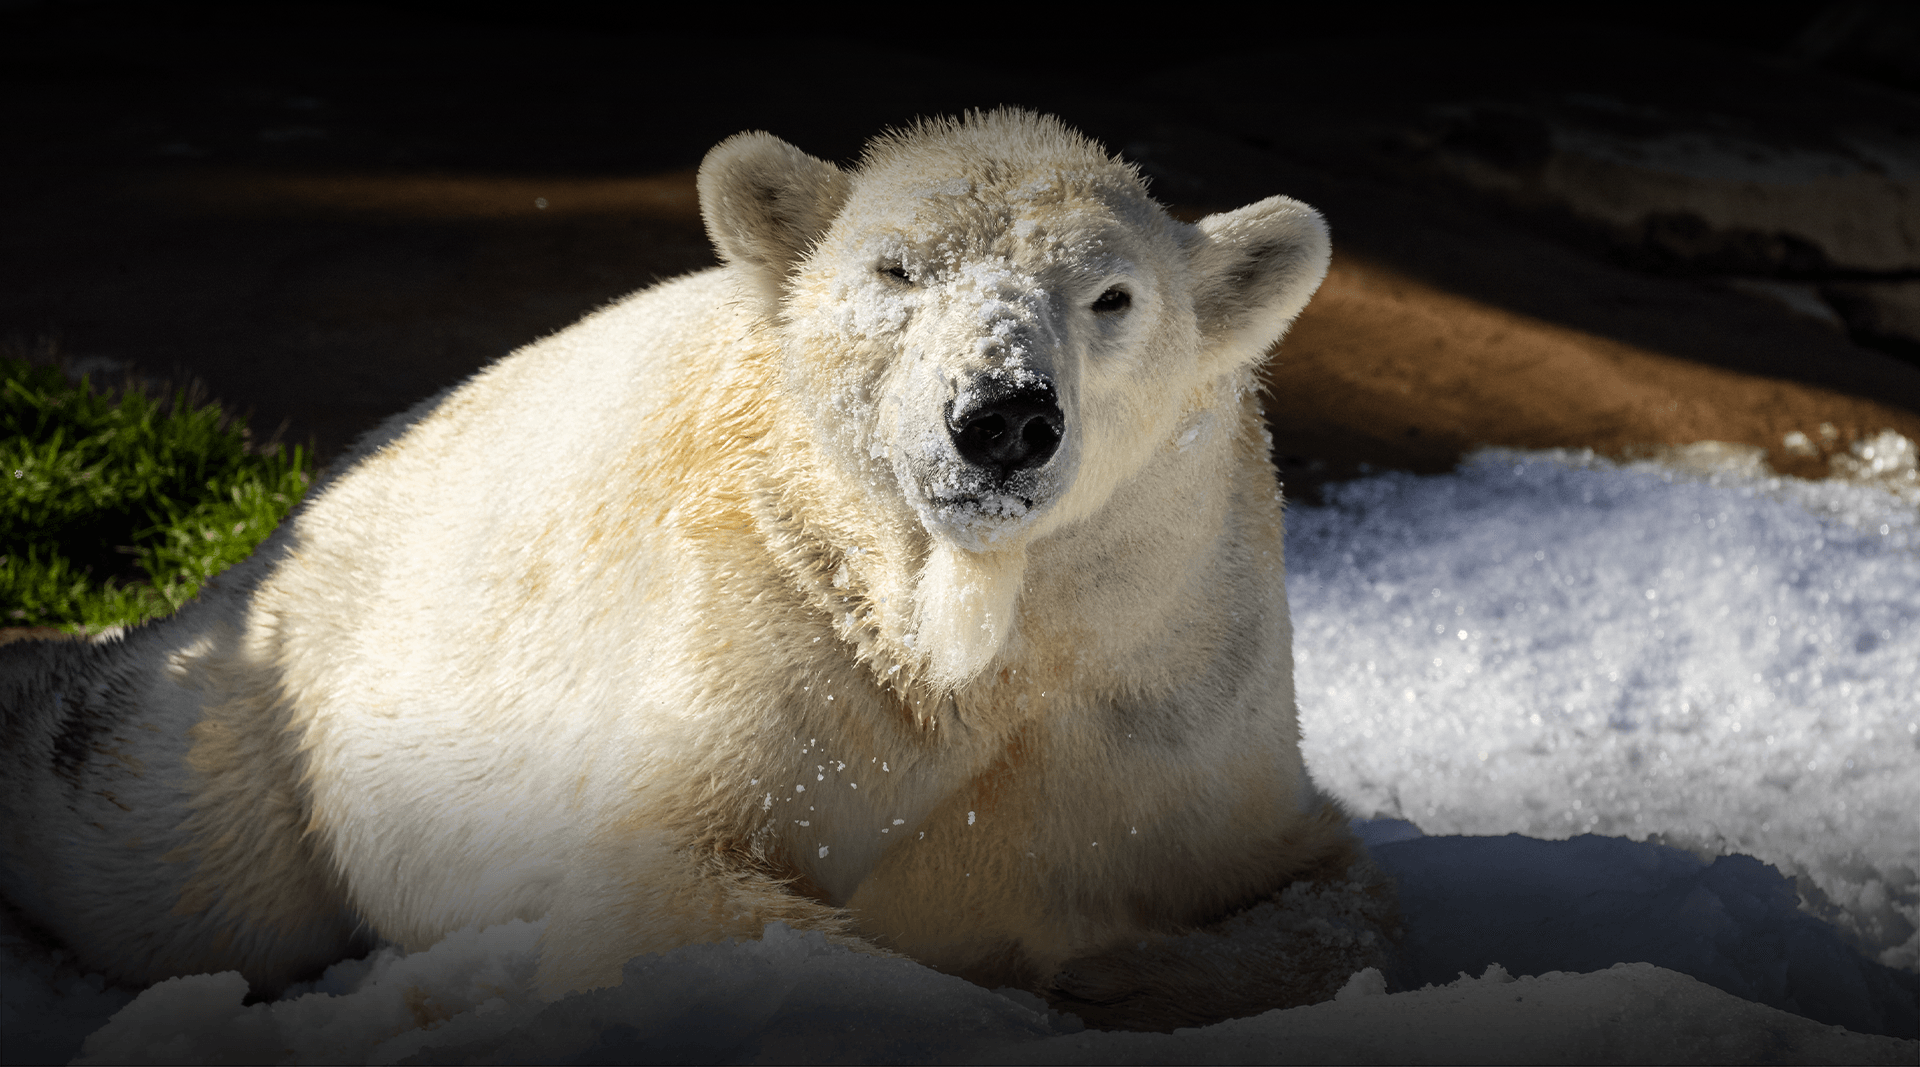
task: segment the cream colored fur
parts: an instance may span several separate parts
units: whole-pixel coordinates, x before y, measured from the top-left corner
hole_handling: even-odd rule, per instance
[[[269,986],[321,965],[367,931],[418,948],[464,926],[549,915],[539,978],[551,994],[615,982],[627,957],[691,942],[754,936],[774,918],[981,980],[1047,989],[1063,965],[1198,926],[1355,858],[1343,824],[1315,795],[1299,757],[1278,499],[1256,396],[1254,371],[1320,282],[1329,246],[1317,214],[1282,196],[1187,226],[1150,200],[1134,170],[1048,118],[1004,110],[882,136],[858,168],[843,171],[764,134],[741,134],[712,151],[699,175],[703,212],[727,265],[643,291],[525,349],[387,425],[261,549],[178,617],[110,643],[10,650],[0,663],[8,897],[95,966],[134,980],[234,965]],[[1048,383],[1064,427],[1050,460],[998,481],[956,457],[949,408],[991,382]]]

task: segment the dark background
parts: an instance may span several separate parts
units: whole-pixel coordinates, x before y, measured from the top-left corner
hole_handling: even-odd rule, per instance
[[[1283,350],[1272,380],[1278,460],[1296,496],[1368,465],[1440,471],[1477,444],[1586,445],[1613,452],[1714,437],[1765,447],[1779,468],[1819,475],[1828,456],[1886,426],[1920,437],[1920,336],[1900,332],[1900,285],[1920,277],[1920,260],[1866,267],[1793,235],[1699,232],[1669,218],[1636,228],[1598,225],[1569,203],[1462,179],[1464,165],[1523,180],[1554,160],[1553,123],[1591,120],[1595,99],[1633,119],[1619,136],[1650,138],[1707,126],[1777,148],[1817,148],[1854,123],[1920,144],[1920,17],[1888,3],[1573,4],[1517,15],[1479,6],[1345,4],[1230,16],[1224,9],[967,13],[959,32],[911,30],[930,8],[897,8],[899,33],[858,32],[861,16],[786,8],[683,11],[726,32],[674,34],[653,11],[582,4],[130,4],[0,2],[0,342],[92,374],[200,381],[255,422],[331,456],[383,417],[636,287],[712,263],[690,181],[705,150],[740,129],[767,129],[822,157],[852,163],[869,135],[917,116],[1011,103],[1052,112],[1144,165],[1157,195],[1189,218],[1284,191],[1324,210],[1336,235],[1336,274]],[[1825,308],[1825,322],[1732,284],[1743,279],[1789,284]],[[1920,186],[1892,173],[1885,191],[1920,220]],[[1781,454],[1781,434],[1798,428],[1822,443],[1813,458]],[[799,23],[849,25],[840,34],[791,34]]]

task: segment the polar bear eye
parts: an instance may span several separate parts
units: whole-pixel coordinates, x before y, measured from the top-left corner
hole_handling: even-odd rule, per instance
[[[1131,301],[1130,295],[1123,289],[1116,287],[1106,289],[1093,303],[1091,308],[1097,312],[1115,312],[1124,310],[1130,307]]]
[[[913,284],[913,277],[900,264],[883,264],[877,269],[880,274],[897,283],[909,285]]]

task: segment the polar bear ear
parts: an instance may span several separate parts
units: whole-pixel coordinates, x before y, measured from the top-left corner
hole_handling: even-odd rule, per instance
[[[697,183],[700,206],[711,239],[726,262],[745,267],[754,278],[756,290],[773,306],[778,303],[785,278],[829,227],[847,197],[850,184],[846,175],[832,164],[809,155],[770,134],[755,131],[734,135],[708,152],[699,170]]]
[[[1190,259],[1195,309],[1205,344],[1218,358],[1236,363],[1259,360],[1283,335],[1324,279],[1331,254],[1326,224],[1315,210],[1289,197],[1275,196],[1240,209],[1205,217],[1196,224],[1199,237]]]

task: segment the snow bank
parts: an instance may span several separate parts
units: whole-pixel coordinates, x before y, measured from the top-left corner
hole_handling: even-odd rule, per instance
[[[525,994],[535,926],[516,924],[455,938],[415,956],[379,955],[342,996],[313,992],[274,1004],[240,1005],[244,986],[234,974],[177,979],[154,986],[86,1042],[82,1063],[416,1063],[629,1062],[723,1063],[1576,1062],[1915,1062],[1920,1043],[1852,1033],[1731,996],[1684,975],[1646,963],[1624,964],[1590,974],[1553,973],[1516,979],[1497,964],[1437,987],[1388,995],[1377,971],[1361,972],[1332,1002],[1166,1035],[1091,1032],[1024,993],[995,993],[905,961],[872,958],[774,924],[761,942],[697,946],[629,963],[622,986],[539,1005]],[[470,981],[461,971],[477,962],[488,977]]]
[[[1474,1064],[1911,1063],[1920,1055],[1920,1043],[1850,1033],[1732,997],[1679,974],[1646,964],[1622,964],[1597,973],[1578,975],[1559,973],[1517,979],[1495,966],[1478,979],[1464,976],[1444,987],[1388,996],[1359,996],[1168,1035],[1092,1033],[1053,1039],[1003,1051],[997,1062],[1048,1064],[1256,1063],[1289,1064],[1466,1063]]]
[[[308,1063],[733,1062],[742,1058],[787,1063],[854,1059],[865,1062],[925,1062],[945,1052],[972,1059],[989,1047],[1061,1033],[1037,998],[1001,995],[906,961],[868,957],[773,923],[760,941],[691,947],[629,962],[622,985],[541,1004],[531,995],[534,948],[542,924],[514,923],[480,932],[464,932],[411,957],[386,949],[365,962],[337,966],[320,984],[336,989],[291,996],[276,1003],[242,1006],[245,984],[235,973],[179,979],[154,985],[85,1042],[81,1063]]]
[[[1876,964],[1845,943],[1836,927],[1802,911],[1793,884],[1773,868],[1747,856],[1723,856],[1706,863],[1693,854],[1652,844],[1588,835],[1557,842],[1512,835],[1500,837],[1436,837],[1375,845],[1376,860],[1398,881],[1407,931],[1397,984],[1404,989],[1445,983],[1461,973],[1477,974],[1496,964],[1515,975],[1598,971],[1626,961],[1648,963],[1682,973],[1734,996],[1863,1033],[1920,1038],[1920,977]]]
[[[1408,819],[1429,834],[1522,834],[1546,839],[1591,833],[1661,841],[1711,855],[1747,853],[1792,875],[1813,906],[1889,967],[1920,967],[1920,542],[1913,506],[1873,485],[1685,473],[1647,463],[1619,467],[1581,455],[1492,452],[1441,478],[1391,474],[1331,488],[1327,508],[1296,508],[1289,516],[1289,566],[1305,756],[1318,781],[1360,814]]]

